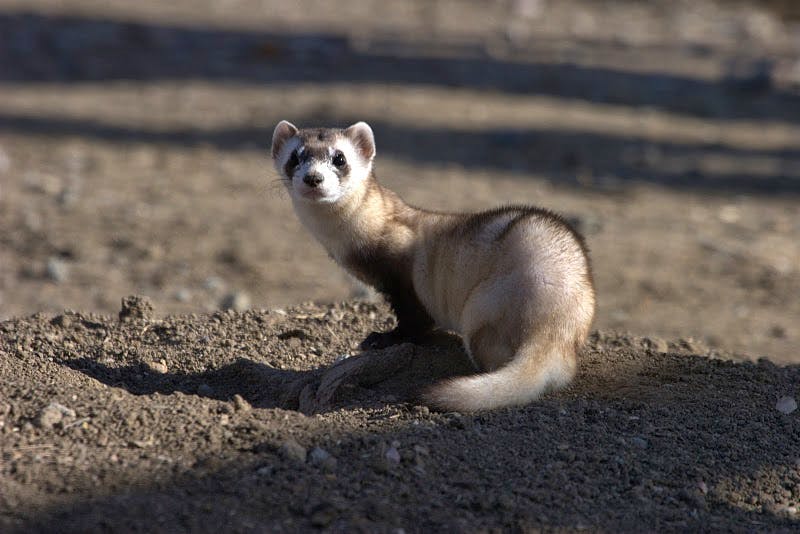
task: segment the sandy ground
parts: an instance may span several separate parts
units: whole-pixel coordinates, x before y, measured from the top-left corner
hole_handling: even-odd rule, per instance
[[[336,529],[499,528],[781,530],[796,526],[798,416],[775,410],[778,398],[797,395],[797,366],[775,367],[800,360],[800,31],[792,2],[418,2],[271,3],[252,0],[153,2],[0,0],[0,320],[1,520],[11,528],[104,529],[103,520],[120,529],[205,530],[232,510],[242,514],[232,531],[306,529],[313,525]],[[597,329],[575,388],[526,409],[465,418],[423,413],[409,397],[421,383],[464,367],[456,342],[400,350],[399,360],[409,365],[351,387],[337,383],[316,401],[300,394],[339,354],[349,353],[385,312],[350,300],[365,296],[328,258],[296,221],[266,154],[273,125],[283,117],[299,125],[342,125],[366,119],[376,132],[378,177],[412,203],[436,209],[476,209],[526,201],[564,213],[587,235],[598,291]],[[115,322],[122,296],[147,295],[156,315],[135,327]],[[293,460],[280,447],[291,437],[309,451],[319,445],[338,459],[336,468]],[[334,325],[325,306],[283,316],[273,310],[308,301],[343,301]],[[53,401],[76,412],[42,427],[40,414]],[[433,353],[443,356],[441,369],[419,367]],[[236,411],[235,393],[253,406]]]

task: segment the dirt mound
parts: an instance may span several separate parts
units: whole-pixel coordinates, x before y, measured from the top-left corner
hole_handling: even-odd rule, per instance
[[[121,319],[70,312],[0,322],[0,451],[0,530],[7,531],[228,531],[247,532],[310,530],[388,532],[565,529],[789,531],[796,529],[800,484],[800,420],[783,396],[796,396],[800,367],[732,361],[713,351],[700,354],[691,344],[605,333],[593,334],[574,385],[527,407],[482,414],[433,413],[413,401],[416,391],[435,380],[471,370],[456,338],[444,335],[425,346],[407,345],[347,357],[370,330],[389,327],[393,320],[384,307],[361,303],[306,305],[290,310],[231,312],[153,319],[146,302],[126,299]]]

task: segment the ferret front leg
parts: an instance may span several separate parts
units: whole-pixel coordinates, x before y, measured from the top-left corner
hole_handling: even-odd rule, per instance
[[[405,291],[386,292],[386,297],[397,318],[397,325],[393,330],[386,332],[371,332],[359,346],[363,349],[380,349],[406,342],[419,343],[430,333],[434,325],[434,321],[419,301],[412,287],[408,287]]]

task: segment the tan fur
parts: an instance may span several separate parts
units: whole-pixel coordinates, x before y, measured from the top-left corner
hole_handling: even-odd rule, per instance
[[[438,383],[423,398],[438,409],[472,411],[524,404],[539,397],[544,391],[566,385],[575,374],[577,352],[584,343],[593,320],[595,299],[588,257],[580,236],[558,217],[544,210],[525,206],[504,208],[478,214],[448,214],[431,212],[407,206],[396,194],[378,185],[371,171],[374,146],[371,129],[361,122],[347,130],[328,130],[339,148],[355,137],[349,156],[357,158],[351,175],[340,177],[339,189],[347,192],[334,202],[319,202],[305,198],[298,183],[300,176],[286,176],[284,171],[289,155],[284,147],[297,147],[295,140],[308,135],[283,122],[277,126],[272,143],[276,169],[284,175],[298,216],[336,261],[360,279],[386,293],[398,315],[400,326],[416,313],[428,317],[437,325],[462,334],[468,354],[483,373]]]

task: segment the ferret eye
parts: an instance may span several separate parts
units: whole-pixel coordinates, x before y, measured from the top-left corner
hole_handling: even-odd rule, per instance
[[[341,152],[337,152],[333,157],[332,161],[335,166],[339,168],[343,167],[347,164],[346,159],[343,153]]]
[[[296,150],[293,150],[291,154],[289,159],[287,163],[287,165],[293,168],[297,166],[299,164],[299,160],[298,155]]]

